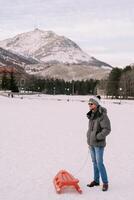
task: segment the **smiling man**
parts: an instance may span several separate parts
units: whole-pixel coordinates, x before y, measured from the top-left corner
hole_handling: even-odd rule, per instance
[[[89,146],[91,156],[93,164],[94,174],[94,180],[90,183],[86,185],[89,187],[99,186],[100,184],[100,175],[103,183],[102,190],[103,191],[107,191],[108,189],[108,178],[106,169],[104,164],[103,161],[104,148],[106,145],[106,136],[110,133],[111,129],[110,121],[107,115],[107,110],[101,106],[100,105],[99,100],[97,97],[94,97],[90,98],[88,103],[90,111],[87,114],[87,116],[89,120],[89,127],[87,133],[87,142]]]

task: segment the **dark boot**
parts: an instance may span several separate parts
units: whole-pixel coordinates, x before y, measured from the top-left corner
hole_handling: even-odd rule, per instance
[[[104,183],[102,189],[102,191],[107,191],[108,189],[108,183]]]
[[[86,185],[89,187],[99,186],[100,184],[94,181],[93,181],[89,184]]]

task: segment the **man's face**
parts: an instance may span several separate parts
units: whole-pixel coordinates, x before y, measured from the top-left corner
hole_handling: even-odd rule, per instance
[[[91,102],[90,104],[90,102],[88,103],[90,110],[96,111],[95,110],[97,109],[97,105]]]

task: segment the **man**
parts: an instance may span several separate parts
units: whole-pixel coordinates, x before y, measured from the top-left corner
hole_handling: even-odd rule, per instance
[[[94,174],[94,180],[89,184],[86,185],[89,187],[99,186],[100,184],[100,175],[103,183],[102,190],[103,191],[107,191],[108,189],[108,179],[106,169],[103,162],[104,147],[106,146],[106,136],[110,133],[111,129],[110,121],[107,115],[107,110],[99,105],[99,98],[95,97],[91,97],[93,98],[90,98],[88,103],[90,111],[87,114],[87,116],[89,120],[89,125],[87,133],[87,142],[89,146],[91,156],[93,164]]]

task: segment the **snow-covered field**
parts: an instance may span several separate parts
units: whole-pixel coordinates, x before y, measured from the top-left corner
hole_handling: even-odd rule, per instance
[[[12,98],[4,97],[0,96],[0,200],[80,200],[99,200],[97,199],[106,200],[133,200],[134,176],[134,105],[134,101],[122,101],[120,105],[118,101],[106,101],[102,100],[102,105],[107,108],[109,117],[112,125],[112,131],[107,140],[107,145],[104,156],[109,178],[109,191],[105,192],[101,192],[101,186],[93,188],[87,188],[86,184],[92,180],[92,165],[86,141],[86,133],[88,125],[88,119],[85,117],[88,110],[87,100],[88,102],[88,96],[83,97],[78,96],[74,97],[60,96],[28,96]],[[83,192],[82,194],[77,193],[74,189],[66,189],[60,194],[56,193],[53,183],[53,179],[57,172],[62,169],[65,169],[71,173],[80,180],[80,185]]]

